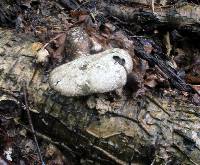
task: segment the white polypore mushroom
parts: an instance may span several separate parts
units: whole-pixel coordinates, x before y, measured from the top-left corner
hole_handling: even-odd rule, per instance
[[[114,48],[115,49],[110,49],[100,53],[79,58],[75,60],[68,63],[62,65],[56,68],[50,73],[49,82],[50,86],[55,90],[66,96],[75,96],[88,95],[94,93],[102,93],[112,91],[119,88],[123,87],[126,83],[127,79],[127,73],[131,73],[133,66],[132,59],[128,52],[122,49]],[[116,57],[122,61],[122,63],[116,60]]]

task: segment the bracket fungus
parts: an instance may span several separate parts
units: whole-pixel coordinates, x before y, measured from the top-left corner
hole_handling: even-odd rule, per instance
[[[115,49],[110,49],[100,53],[94,55],[90,55],[82,57],[70,62],[57,67],[50,73],[49,82],[50,86],[55,90],[66,96],[82,96],[91,94],[96,93],[103,93],[115,90],[122,87],[126,84],[127,78],[127,74],[131,72],[133,68],[133,64],[132,59],[128,52],[122,49],[114,48]],[[122,61],[116,60],[116,57]]]

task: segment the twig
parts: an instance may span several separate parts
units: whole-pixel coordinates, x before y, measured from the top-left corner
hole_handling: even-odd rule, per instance
[[[172,147],[176,149],[182,154],[184,155],[182,156],[185,156],[192,164],[197,165],[199,164],[195,162],[191,159],[191,157],[186,154],[183,150],[181,150],[179,146],[174,143],[173,142]]]
[[[156,161],[156,159],[154,158],[151,164],[152,165],[154,165]]]
[[[26,110],[29,124],[32,132],[33,134],[34,139],[36,146],[39,158],[42,163],[42,165],[46,165],[45,164],[43,160],[40,149],[38,143],[36,136],[36,132],[35,132],[31,118],[30,112],[27,99],[27,85],[25,81],[24,80],[23,87],[24,101],[25,102],[24,109]]]
[[[159,102],[147,94],[144,95],[150,100],[150,101],[156,105],[161,109],[169,116],[171,116],[171,115]]]
[[[28,86],[31,86],[35,77],[38,72],[38,67],[37,65],[34,69],[34,72]]]
[[[6,119],[6,120],[10,120],[14,118],[15,117],[8,117],[0,114],[0,117]]]
[[[151,0],[151,4],[152,12],[154,13],[155,8],[154,5],[155,1],[154,3],[155,0]]]
[[[60,37],[65,33],[63,31],[62,33],[57,35],[53,38],[40,49],[45,49],[49,44]]]
[[[63,148],[71,154],[71,156],[75,158],[77,153],[73,151],[72,150],[72,149],[68,147],[68,146],[63,143],[56,141],[54,141],[49,137],[36,131],[35,130],[35,135],[40,138],[43,139],[43,140],[48,142],[52,144]],[[28,131],[32,133],[33,133],[32,130],[31,130],[27,127],[21,123],[19,123],[20,125],[21,126]]]
[[[103,154],[110,158],[111,159],[116,163],[120,165],[126,165],[127,163],[119,159],[113,155],[101,148],[95,145],[93,145],[94,148],[99,151]]]
[[[18,94],[17,96],[14,92],[18,92],[19,94],[19,91],[11,91],[2,87],[0,87],[0,92],[2,92],[6,94],[15,98],[16,99],[18,98]]]
[[[197,144],[196,140],[188,136],[186,136],[188,135],[180,130],[176,129],[174,129],[173,132],[184,138],[184,140],[190,141],[189,142],[194,144],[196,148],[200,151],[200,149],[198,145]]]
[[[154,136],[152,135],[151,135],[145,127],[140,123],[139,119],[134,119],[127,116],[123,115],[113,112],[107,112],[105,113],[113,116],[116,117],[121,117],[125,119],[129,120],[137,124],[138,124],[139,127],[149,136]]]

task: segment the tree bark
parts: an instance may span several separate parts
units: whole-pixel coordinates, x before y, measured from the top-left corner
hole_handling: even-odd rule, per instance
[[[195,4],[189,3],[176,3],[173,5],[164,5],[166,6],[159,5],[155,3],[154,12],[152,11],[152,7],[150,3],[143,4],[145,3],[141,0],[137,1],[133,0],[127,0],[124,5],[120,0],[120,2],[116,1],[113,1],[111,5],[107,2],[102,5],[105,6],[105,10],[108,16],[117,20],[118,22],[120,19],[120,24],[128,25],[126,26],[130,28],[129,29],[135,30],[134,27],[140,25],[141,27],[141,32],[142,30],[155,29],[161,27],[174,29],[175,28],[181,30],[185,32],[189,32],[194,33],[199,35],[200,33],[199,29],[200,21],[199,22],[200,14],[200,6]]]
[[[9,26],[7,25],[11,26],[15,25],[15,20],[17,16],[17,14],[21,11],[20,4],[17,0],[1,0],[0,5],[0,25]]]
[[[5,106],[6,102],[2,100],[3,95],[14,99],[19,106],[22,100],[20,96],[22,85],[25,80],[28,84],[28,100],[31,111],[35,129],[41,137],[46,137],[62,147],[68,151],[73,155],[83,156],[106,164],[126,164],[130,163],[141,164],[200,164],[200,137],[199,133],[200,123],[200,115],[199,113],[200,107],[190,104],[189,101],[176,98],[158,97],[152,94],[147,94],[143,97],[139,98],[129,98],[125,96],[109,102],[110,109],[104,113],[100,113],[96,108],[89,108],[88,101],[92,96],[82,97],[68,97],[62,96],[54,91],[50,88],[47,79],[49,72],[45,67],[36,66],[34,62],[36,51],[33,50],[35,39],[29,36],[16,34],[12,31],[8,30],[0,29],[0,89],[1,93],[0,105]],[[101,97],[98,94],[93,96],[96,99]],[[109,93],[103,95],[108,97]]]

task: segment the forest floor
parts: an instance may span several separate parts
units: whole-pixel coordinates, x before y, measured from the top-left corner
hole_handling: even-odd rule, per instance
[[[178,98],[187,101],[196,106],[200,106],[200,45],[199,38],[196,33],[182,31],[175,27],[158,26],[152,26],[153,21],[149,26],[135,23],[131,28],[128,21],[104,13],[104,6],[97,1],[77,0],[45,1],[29,0],[20,3],[16,2],[16,6],[15,17],[12,15],[12,21],[1,22],[3,26],[3,30],[7,29],[13,31],[18,36],[28,35],[35,40],[33,49],[39,52],[35,58],[35,64],[40,67],[45,67],[47,71],[82,55],[73,52],[81,51],[85,53],[97,52],[111,48],[116,47],[127,50],[133,58],[134,67],[133,72],[126,85],[131,94],[137,97],[142,95],[146,92],[150,92],[154,93],[158,96],[164,96],[172,98]],[[0,164],[4,165],[11,164],[37,164],[42,161],[38,156],[38,151],[42,156],[45,164],[90,164],[95,163],[81,157],[73,158],[67,153],[58,148],[56,144],[51,142],[49,139],[43,140],[38,135],[40,152],[38,149],[32,134],[22,125],[18,121],[18,112],[14,111],[12,106],[5,110],[2,100],[6,99],[1,97],[0,100]],[[85,31],[79,30],[75,36],[72,29],[81,28]],[[0,57],[6,50],[2,47],[0,47]],[[144,4],[151,10],[155,6]],[[22,99],[27,99],[22,91]],[[106,1],[107,5],[111,5],[111,2]],[[76,43],[76,49],[72,46]],[[78,43],[73,40],[78,39]],[[198,2],[190,2],[198,4]],[[152,57],[147,56],[152,54]],[[24,113],[25,117],[28,114]],[[13,43],[6,43],[12,45]]]

